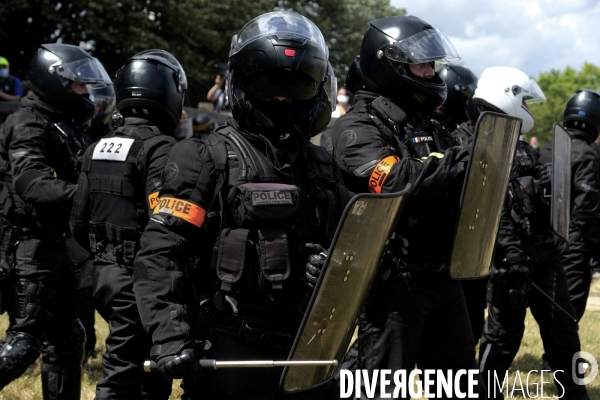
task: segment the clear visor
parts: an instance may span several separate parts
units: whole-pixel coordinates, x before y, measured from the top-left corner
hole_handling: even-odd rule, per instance
[[[316,25],[311,21],[305,17],[295,13],[284,11],[277,11],[264,14],[256,18],[245,25],[238,34],[233,36],[229,56],[236,53],[247,44],[261,38],[269,36],[276,36],[279,38],[290,38],[308,41],[314,46],[323,50],[328,57],[328,49],[322,34]]]
[[[385,46],[384,53],[388,59],[404,63],[413,64],[419,64],[434,61],[442,63],[448,63],[459,60],[460,57],[453,45],[443,32],[436,28],[426,30],[402,40]]]
[[[95,58],[86,58],[68,63],[57,62],[54,66],[58,75],[68,80],[91,84],[97,84],[101,86],[112,84],[112,83],[108,74],[100,62]]]
[[[140,60],[153,60],[168,67],[177,72],[180,85],[181,85],[183,90],[187,90],[187,78],[185,72],[183,68],[177,59],[170,53],[166,51],[158,49],[150,49],[137,54],[131,58],[133,59]]]
[[[537,83],[534,79],[531,79],[525,83],[522,87],[523,94],[523,99],[528,103],[537,103],[546,101],[546,98],[543,92]]]
[[[111,87],[108,86],[98,87],[98,85],[88,85],[88,90],[90,94],[90,100],[94,102],[96,106],[95,117],[102,117],[112,113],[116,106],[116,98],[114,92]]]
[[[337,79],[331,64],[328,61],[328,68],[326,76],[327,79],[324,83],[324,90],[328,97],[328,101],[330,105],[332,112],[336,110],[337,104]]]

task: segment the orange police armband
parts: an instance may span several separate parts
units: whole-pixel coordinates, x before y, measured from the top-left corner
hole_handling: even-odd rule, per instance
[[[400,161],[399,157],[392,155],[381,160],[376,166],[370,175],[368,184],[369,186],[369,191],[372,193],[381,193],[383,186],[392,167],[396,163]]]
[[[158,203],[158,191],[151,193],[148,197],[148,201],[150,209],[153,210],[155,210],[154,209]]]
[[[204,221],[207,212],[201,207],[190,202],[170,197],[161,197],[158,201],[158,206],[154,208],[153,214],[165,214],[180,218],[198,227],[201,227]]]

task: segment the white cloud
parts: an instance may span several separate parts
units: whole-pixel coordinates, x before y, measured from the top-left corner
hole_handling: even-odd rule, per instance
[[[564,69],[567,65],[578,69],[587,61],[600,66],[600,2],[596,0],[480,0],[476,2],[472,0],[422,0],[418,2],[403,0],[391,0],[392,5],[406,9],[408,13],[419,17],[445,32],[452,41],[462,58],[461,63],[473,70],[478,76],[488,66],[510,66],[518,68],[533,76],[551,69]]]

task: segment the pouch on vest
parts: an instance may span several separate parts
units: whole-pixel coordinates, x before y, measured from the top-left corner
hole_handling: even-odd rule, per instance
[[[533,214],[538,210],[537,199],[538,195],[533,176],[525,176],[517,178],[513,181],[513,187],[517,200],[520,205],[522,215],[529,215]]]
[[[244,271],[253,260],[257,258],[259,271],[248,271],[247,275],[259,273],[258,287],[264,289],[281,289],[284,280],[288,278],[291,272],[291,264],[289,258],[289,246],[285,226],[288,225],[285,221],[296,214],[299,204],[299,190],[295,185],[268,183],[244,183],[236,185],[235,213],[234,218],[239,228],[235,229],[228,228],[222,229],[218,244],[217,275],[222,282],[222,289],[229,292],[232,285],[241,279]]]

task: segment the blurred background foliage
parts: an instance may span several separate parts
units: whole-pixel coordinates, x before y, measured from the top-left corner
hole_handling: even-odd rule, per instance
[[[348,67],[359,52],[362,38],[370,20],[393,15],[404,15],[406,10],[392,7],[389,0],[319,0],[315,1],[297,0],[255,0],[251,1],[231,0],[85,0],[4,0],[0,17],[0,39],[2,55],[10,61],[12,74],[25,79],[30,59],[40,44],[59,41],[82,46],[101,61],[112,77],[129,56],[150,48],[161,48],[172,52],[181,62],[189,79],[191,105],[204,101],[219,69],[215,64],[227,62],[231,38],[248,21],[265,12],[276,10],[292,10],[304,15],[314,21],[322,31],[330,50],[330,60],[335,69],[339,86],[343,86]],[[581,88],[600,90],[600,67],[587,63],[578,70],[568,67],[564,71],[552,70],[535,77],[548,99],[545,103],[530,105],[537,124],[526,137],[537,136],[542,146],[550,138],[553,122],[561,122],[564,105],[572,93]]]
[[[76,0],[4,0],[0,16],[2,55],[10,61],[12,74],[25,79],[30,59],[40,44],[60,41],[71,44],[79,44],[100,60],[112,77],[130,56],[150,48],[162,48],[174,54],[185,69],[190,85],[191,104],[206,100],[206,95],[219,71],[215,64],[227,62],[231,38],[246,23],[258,15],[275,10],[291,10],[306,16],[318,25],[330,49],[330,60],[342,85],[349,66],[358,52],[369,21],[387,16],[404,14],[405,10],[393,8],[388,0],[321,0],[317,1],[265,0],[242,1],[238,0],[98,0],[91,1]]]

